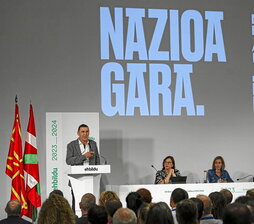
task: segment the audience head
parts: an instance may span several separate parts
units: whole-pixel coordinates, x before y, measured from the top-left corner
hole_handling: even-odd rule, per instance
[[[250,210],[251,216],[251,223],[254,223],[254,200],[249,200],[251,201],[248,201],[246,205],[248,206],[246,207]]]
[[[177,203],[179,203],[181,201],[185,199],[188,199],[188,195],[187,191],[183,190],[185,189],[179,188],[175,188],[177,189],[174,189],[171,195],[170,200],[170,205],[172,208],[176,207]]]
[[[137,218],[138,223],[141,224],[145,224],[146,222],[147,216],[150,209],[153,204],[154,206],[154,203],[148,203],[144,202],[140,207],[138,211]]]
[[[142,200],[147,203],[151,203],[152,199],[151,193],[148,189],[144,188],[140,188],[142,189],[137,190],[137,193],[140,195]]]
[[[172,213],[168,205],[164,202],[160,202],[151,206],[149,211],[147,215],[146,224],[156,224],[154,223],[161,224],[174,224]]]
[[[121,201],[114,198],[110,198],[112,199],[107,200],[105,204],[105,208],[108,216],[108,221],[110,221],[111,222],[113,218],[114,213],[120,208],[122,208],[122,204]]]
[[[53,224],[57,223],[66,224],[74,224],[75,222],[75,216],[68,202],[65,198],[60,195],[56,194],[52,194],[42,205],[39,215],[37,224]]]
[[[115,192],[111,191],[105,191],[101,193],[100,196],[99,201],[99,205],[104,206],[105,206],[106,201],[110,199],[110,198],[114,198],[115,199],[120,200],[118,196]]]
[[[190,198],[190,200],[192,200],[195,204],[196,202],[196,204],[198,211],[198,220],[200,220],[203,214],[204,205],[202,201],[203,200],[201,200],[198,198]]]
[[[89,209],[96,205],[96,199],[94,195],[90,193],[85,194],[83,195],[79,204],[80,208],[83,214],[84,212],[87,213]]]
[[[7,205],[6,206],[5,210],[9,218],[9,216],[20,216],[22,207],[21,202],[15,199],[8,201]]]
[[[202,201],[204,206],[203,211],[203,216],[209,215],[212,214],[212,208],[213,208],[211,200],[208,196],[204,195],[199,195],[196,197]]]
[[[246,196],[248,196],[250,198],[252,199],[250,200],[254,200],[254,189],[250,189],[246,192]]]
[[[198,211],[197,206],[195,202],[189,199],[185,199],[178,203],[176,207],[176,217],[179,224],[197,224],[198,222]]]
[[[226,204],[230,204],[231,203],[233,198],[233,194],[231,193],[232,192],[227,189],[223,189],[219,192],[223,194],[226,199]]]
[[[249,197],[245,196],[239,196],[235,201],[236,203],[245,204],[246,205],[251,199]]]
[[[57,194],[63,197],[64,197],[64,196],[62,191],[57,189],[58,190],[52,190],[54,191],[50,192],[49,196],[51,196],[53,194]]]
[[[217,219],[222,219],[224,210],[226,206],[226,199],[222,193],[218,192],[213,192],[209,194],[209,196],[212,202],[213,207],[212,212],[213,216]]]
[[[138,194],[140,193],[135,192],[131,192],[127,195],[126,199],[127,207],[128,208],[134,211],[137,216],[137,212],[139,208],[143,202],[140,195]]]
[[[135,214],[131,209],[125,208],[119,208],[115,213],[113,216],[113,224],[135,224],[137,223],[137,219]]]
[[[107,214],[104,206],[100,206],[96,205],[92,207],[88,210],[88,223],[91,224],[107,224],[108,220],[107,218]]]
[[[162,170],[166,169],[165,168],[165,164],[166,160],[169,160],[170,159],[172,163],[172,169],[175,169],[175,161],[173,156],[168,156],[164,158],[162,165]]]
[[[225,211],[223,217],[223,224],[251,224],[251,214],[249,210],[246,205],[241,204],[237,203],[233,203],[226,206]]]
[[[214,158],[212,166],[212,169],[216,169],[215,164],[217,162],[221,162],[221,168],[224,169],[225,169],[225,164],[224,160],[222,156],[218,156]]]

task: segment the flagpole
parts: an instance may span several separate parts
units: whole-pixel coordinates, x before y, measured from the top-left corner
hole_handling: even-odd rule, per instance
[[[37,208],[41,207],[41,200],[40,185],[39,172],[38,157],[38,153],[36,141],[36,134],[34,117],[33,112],[33,108],[31,102],[31,98],[30,100],[29,119],[27,129],[27,137],[25,142],[24,157],[24,165],[25,163],[24,170],[26,171],[27,175],[26,190],[28,201],[28,212],[26,216],[30,218],[33,224],[36,220],[38,215],[37,214]]]
[[[5,173],[12,179],[11,184],[11,200],[15,199],[19,200],[22,206],[21,215],[21,216],[26,214],[28,210],[27,207],[26,196],[24,180],[24,174],[22,154],[22,147],[21,128],[19,112],[19,108],[17,103],[18,101],[17,94],[15,97],[15,109],[14,122],[11,135],[8,155],[6,165],[6,169]]]

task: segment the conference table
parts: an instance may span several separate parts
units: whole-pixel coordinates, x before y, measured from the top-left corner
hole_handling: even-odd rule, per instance
[[[254,188],[254,182],[236,182],[232,183],[200,183],[194,184],[190,183],[184,184],[160,184],[154,185],[156,184],[150,185],[107,185],[105,190],[115,191],[113,192],[117,193],[124,207],[126,207],[125,199],[128,193],[136,191],[141,188],[147,188],[151,193],[153,202],[158,202],[163,201],[169,204],[170,197],[172,192],[175,188],[181,188],[185,189],[188,193],[190,197],[195,197],[199,194],[209,195],[211,192],[218,191],[222,189],[227,189],[231,191],[233,195],[233,202],[237,197],[245,195],[247,190]]]

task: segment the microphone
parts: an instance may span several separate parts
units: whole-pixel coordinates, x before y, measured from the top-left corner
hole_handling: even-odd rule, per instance
[[[155,165],[151,165],[152,168],[157,172],[159,171],[153,166]]]
[[[207,183],[208,182],[207,177],[208,170],[204,170],[203,173],[204,171],[204,183]]]
[[[241,178],[237,178],[237,181],[244,179],[248,177],[252,177],[253,179],[252,181],[254,182],[254,176],[250,174],[250,175],[245,176]]]
[[[104,156],[100,155],[100,157],[104,159],[104,165],[107,165],[107,160]]]

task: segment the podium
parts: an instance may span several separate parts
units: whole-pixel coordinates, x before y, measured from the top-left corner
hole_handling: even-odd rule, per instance
[[[68,177],[70,181],[74,195],[75,199],[75,211],[76,215],[81,216],[81,211],[79,207],[79,202],[80,202],[83,195],[87,193],[91,193],[94,194],[97,200],[99,199],[100,191],[100,182],[101,174],[103,174],[110,173],[111,167],[110,169],[110,165],[82,165],[80,166],[71,166],[70,169],[71,169],[69,173],[68,172]]]

